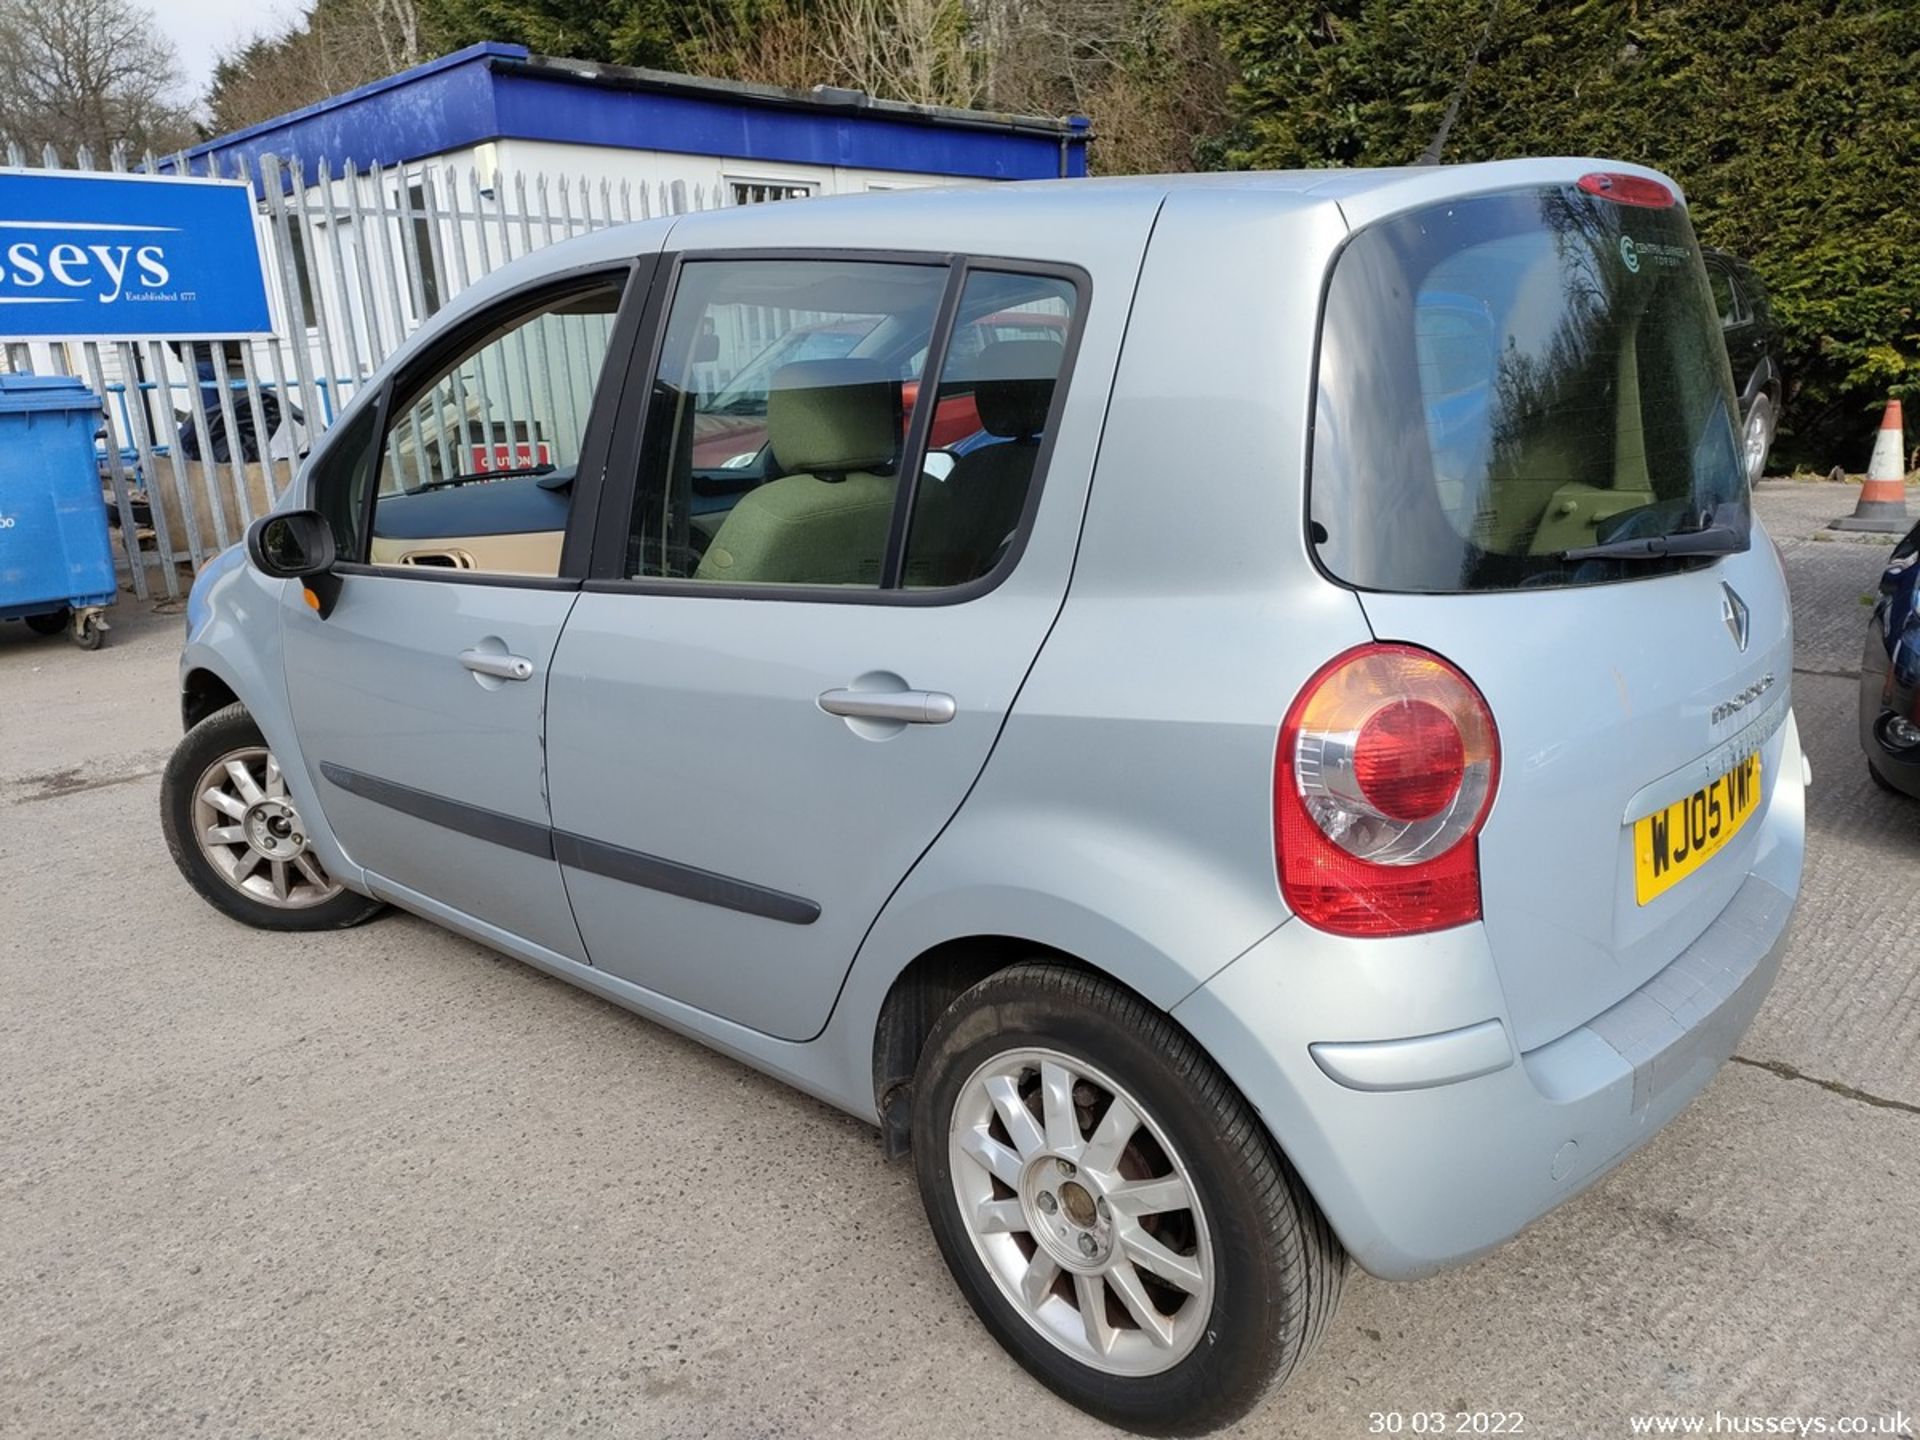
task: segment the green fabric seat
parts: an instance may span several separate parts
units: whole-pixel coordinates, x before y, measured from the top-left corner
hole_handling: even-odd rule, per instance
[[[768,440],[778,467],[788,474],[748,492],[726,517],[698,566],[697,579],[726,584],[877,585],[896,491],[895,456],[900,439],[900,383],[873,361],[841,359],[793,363],[775,372],[768,398]]]

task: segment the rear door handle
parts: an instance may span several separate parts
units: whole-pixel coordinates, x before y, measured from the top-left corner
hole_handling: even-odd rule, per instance
[[[522,656],[485,651],[477,649],[469,649],[460,653],[459,660],[464,667],[479,674],[515,681],[526,681],[532,677],[534,670],[532,661]]]
[[[842,688],[827,691],[818,696],[818,704],[826,713],[851,718],[889,720],[911,724],[945,724],[954,720],[958,706],[950,694],[931,691],[855,691]]]

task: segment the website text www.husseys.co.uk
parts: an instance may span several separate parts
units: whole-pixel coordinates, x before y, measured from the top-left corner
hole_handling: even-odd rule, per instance
[[[1859,1436],[1916,1437],[1916,1417],[1902,1410],[1880,1415],[1815,1416],[1744,1414],[1715,1411],[1710,1414],[1672,1415],[1637,1415],[1630,1418],[1629,1433],[1636,1436],[1742,1435],[1763,1436]]]

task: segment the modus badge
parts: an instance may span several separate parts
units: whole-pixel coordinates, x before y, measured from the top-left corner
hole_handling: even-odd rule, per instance
[[[1775,675],[1769,672],[1727,700],[1715,706],[1711,714],[1710,724],[1715,728],[1737,715],[1758,701],[1775,684]]]

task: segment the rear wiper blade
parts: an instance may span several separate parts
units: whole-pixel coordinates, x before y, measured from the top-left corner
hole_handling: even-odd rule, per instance
[[[1565,561],[1596,559],[1654,559],[1672,556],[1726,555],[1743,551],[1749,544],[1747,537],[1731,527],[1722,524],[1661,535],[1629,538],[1566,550],[1557,557]]]

